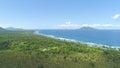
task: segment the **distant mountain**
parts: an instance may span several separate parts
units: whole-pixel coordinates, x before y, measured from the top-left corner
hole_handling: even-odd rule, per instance
[[[0,30],[6,30],[4,28],[0,27]]]
[[[90,27],[84,27],[80,28],[80,30],[97,30],[97,29]]]
[[[20,28],[9,27],[7,28],[5,29],[7,30],[24,30]]]

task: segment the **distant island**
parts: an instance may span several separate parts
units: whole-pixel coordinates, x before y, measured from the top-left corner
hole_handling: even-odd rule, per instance
[[[4,28],[0,27],[0,30],[4,30]]]
[[[9,30],[24,30],[21,28],[16,28],[12,27],[8,27],[4,29]]]
[[[82,27],[78,30],[98,30],[92,27]]]

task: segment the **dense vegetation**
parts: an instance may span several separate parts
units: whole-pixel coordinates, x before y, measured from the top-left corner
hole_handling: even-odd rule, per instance
[[[82,44],[75,42],[64,41],[57,39],[55,39],[39,35],[37,35],[33,34],[33,31],[14,31],[0,30],[0,68],[120,68],[120,50],[116,50],[112,48],[106,47],[101,47],[89,46],[86,44]]]

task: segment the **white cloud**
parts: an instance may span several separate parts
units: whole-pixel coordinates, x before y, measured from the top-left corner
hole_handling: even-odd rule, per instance
[[[115,14],[112,18],[116,20],[120,18],[120,14]]]
[[[35,25],[34,26],[31,22],[31,25],[29,22],[29,25],[25,23],[24,25],[22,24],[9,24],[11,23],[8,24],[4,23],[0,23],[0,27],[6,28],[9,27],[19,28],[28,29],[39,29],[39,27]]]
[[[80,25],[76,24],[73,24],[70,22],[66,22],[63,24],[57,26],[62,27],[68,28],[71,27],[76,27]]]
[[[1,24],[0,22],[0,27],[6,28],[7,27],[9,26],[6,24]]]
[[[120,23],[119,25],[117,24],[74,24],[70,22],[67,22],[65,23],[57,26],[60,28],[65,29],[74,29],[83,27],[87,27],[100,28],[120,28]]]

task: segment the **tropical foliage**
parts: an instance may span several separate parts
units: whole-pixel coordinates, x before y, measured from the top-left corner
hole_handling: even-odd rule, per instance
[[[120,51],[119,49],[117,50],[113,48],[102,46],[104,47],[90,46],[86,44],[82,44],[78,42],[63,41],[58,39],[54,39],[52,38],[39,35],[34,34],[33,31],[14,31],[0,30],[0,68],[120,68]]]

